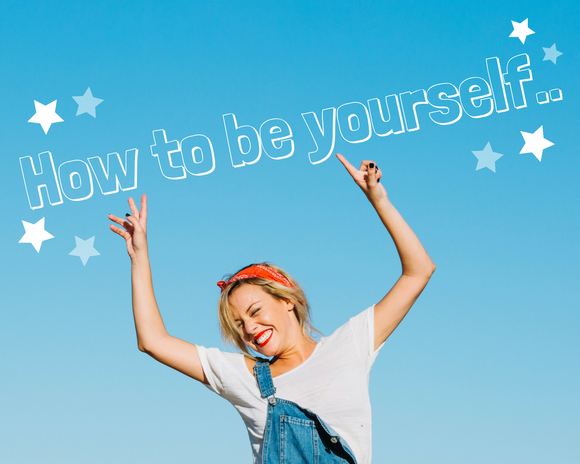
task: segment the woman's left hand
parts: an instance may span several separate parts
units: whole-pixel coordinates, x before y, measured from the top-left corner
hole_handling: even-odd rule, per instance
[[[360,168],[358,170],[346,160],[344,156],[340,154],[336,154],[337,157],[347,170],[355,182],[361,189],[373,205],[377,205],[381,201],[387,199],[387,193],[384,187],[380,182],[382,175],[381,171],[373,161],[366,160],[362,161]]]

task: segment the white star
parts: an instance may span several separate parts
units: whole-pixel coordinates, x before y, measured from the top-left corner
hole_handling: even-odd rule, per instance
[[[44,105],[36,101],[34,101],[36,113],[28,120],[28,122],[40,124],[46,135],[50,128],[51,124],[64,121],[56,113],[56,109],[57,99],[51,103]]]
[[[43,241],[54,238],[51,234],[44,230],[44,226],[45,218],[43,218],[34,224],[23,221],[22,222],[25,229],[25,233],[18,243],[30,243],[33,245],[37,252],[39,252]]]
[[[533,153],[539,161],[541,161],[543,150],[554,145],[555,144],[544,138],[543,131],[543,126],[540,126],[533,134],[521,131],[521,133],[525,141],[525,144],[519,154],[529,153]]]
[[[556,45],[555,43],[549,48],[542,47],[545,53],[545,55],[543,59],[543,61],[549,60],[556,64],[557,57],[563,54],[556,49]]]
[[[521,41],[523,45],[527,36],[536,33],[528,28],[528,17],[523,22],[519,23],[512,20],[512,24],[514,29],[512,33],[511,33],[509,37],[518,37]]]
[[[68,254],[71,255],[80,257],[84,267],[91,256],[99,256],[100,254],[94,247],[94,236],[86,240],[83,240],[75,236],[76,247]]]
[[[478,159],[476,170],[486,167],[491,170],[495,173],[495,162],[504,155],[502,154],[493,152],[490,143],[488,142],[484,149],[480,151],[471,151]]]
[[[96,118],[96,107],[104,100],[93,97],[92,93],[89,86],[83,96],[73,96],[72,98],[77,102],[78,106],[76,116],[81,115],[79,114],[87,113]]]

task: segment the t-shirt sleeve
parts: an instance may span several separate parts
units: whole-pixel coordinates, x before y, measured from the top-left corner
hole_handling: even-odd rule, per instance
[[[230,353],[226,353],[214,348],[206,348],[196,344],[198,353],[205,375],[210,385],[204,385],[208,388],[222,397],[224,394],[224,380],[221,373],[227,371],[227,363],[232,361],[229,358]]]
[[[374,337],[374,305],[351,319],[348,322],[353,332],[361,358],[365,362],[369,369],[374,362],[380,350],[384,346],[384,341],[375,351],[374,346],[375,342]]]

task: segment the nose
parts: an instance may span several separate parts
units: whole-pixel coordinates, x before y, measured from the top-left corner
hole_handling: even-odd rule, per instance
[[[257,324],[250,322],[248,322],[248,323],[244,325],[244,331],[245,335],[249,340],[253,340],[253,339],[258,332],[258,328]]]

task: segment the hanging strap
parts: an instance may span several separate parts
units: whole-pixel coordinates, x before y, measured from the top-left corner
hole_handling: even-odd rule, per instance
[[[261,358],[256,358],[256,363],[254,367],[254,374],[257,381],[260,391],[262,398],[267,398],[271,405],[275,405],[275,401],[274,394],[276,392],[276,388],[274,387],[270,369],[269,361],[265,359]]]

